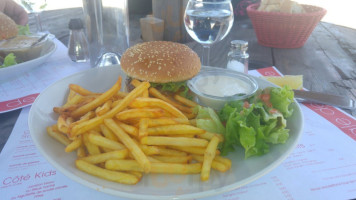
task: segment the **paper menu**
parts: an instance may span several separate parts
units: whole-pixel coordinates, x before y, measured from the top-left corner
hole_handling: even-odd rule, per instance
[[[31,105],[40,92],[51,84],[58,80],[62,79],[64,77],[86,69],[90,69],[90,63],[76,63],[71,61],[67,54],[67,49],[59,40],[55,39],[53,40],[57,46],[56,50],[48,59],[45,63],[38,67],[12,80],[4,82],[0,82],[0,113],[9,111],[24,107],[28,105]]]
[[[353,129],[356,125],[354,118],[333,107],[308,104],[308,106],[301,105],[305,120],[304,133],[295,150],[281,165],[261,178],[236,190],[204,199],[222,199],[226,200],[239,199],[261,199],[261,197],[268,197],[268,199],[348,199],[356,197],[356,157],[353,153],[356,149],[356,142],[353,138]],[[35,194],[37,199],[121,199],[85,187],[67,178],[45,161],[37,151],[29,137],[27,119],[29,108],[24,108],[8,141],[0,155],[0,196],[6,199],[35,199]],[[270,68],[250,73],[258,76],[266,71],[273,74],[274,68]],[[322,116],[316,111],[321,111],[329,116]],[[9,186],[9,180],[16,182]],[[16,183],[19,180],[24,180],[20,184]]]
[[[41,155],[37,150],[31,139],[27,124],[27,120],[30,108],[31,107],[25,107],[21,112],[12,133],[4,147],[0,155],[0,198],[5,200],[24,199],[43,199],[47,200],[74,199],[117,199],[116,197],[93,190],[79,184],[71,180],[52,167]]]

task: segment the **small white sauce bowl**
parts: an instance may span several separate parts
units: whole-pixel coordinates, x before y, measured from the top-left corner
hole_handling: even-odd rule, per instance
[[[196,76],[187,82],[187,84],[190,89],[195,95],[195,97],[199,104],[212,108],[216,110],[221,110],[227,102],[246,99],[251,96],[256,92],[258,88],[258,84],[255,79],[246,74],[226,69],[217,68],[215,69],[210,68],[202,71]],[[205,88],[201,87],[202,83],[206,83]],[[231,79],[234,83],[228,84]],[[232,92],[232,89],[237,92],[236,93]],[[232,84],[236,84],[232,88]]]

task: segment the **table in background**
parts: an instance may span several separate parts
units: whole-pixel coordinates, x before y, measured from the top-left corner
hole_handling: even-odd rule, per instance
[[[304,87],[309,90],[333,94],[349,96],[356,101],[356,30],[323,22],[319,23],[306,43],[302,48],[294,49],[280,49],[265,47],[258,44],[253,28],[249,19],[237,19],[234,24],[232,30],[224,40],[212,46],[211,51],[211,65],[222,67],[226,65],[227,54],[229,50],[229,41],[238,39],[249,41],[250,69],[263,68],[263,67],[274,66],[285,75],[304,75]],[[70,18],[83,17],[83,11],[81,7],[61,10],[44,11],[42,15],[43,28],[56,36],[61,41],[65,44],[67,44],[69,34],[68,25]],[[0,114],[0,149],[1,151],[8,138],[19,114],[21,110],[16,110],[11,112]],[[130,34],[131,46],[142,41],[140,38],[139,19],[145,15],[130,15]],[[200,55],[202,49],[201,45],[191,41],[186,44]],[[33,16],[30,16],[30,26],[34,24]]]

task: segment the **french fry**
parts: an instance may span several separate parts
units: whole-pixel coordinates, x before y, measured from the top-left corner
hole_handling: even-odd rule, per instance
[[[83,141],[81,145],[77,150],[77,157],[80,158],[85,157],[86,156],[86,152],[85,147],[83,143]]]
[[[167,156],[186,156],[189,155],[185,152],[171,149],[169,149],[161,147],[157,147],[159,151],[158,154],[158,155]]]
[[[115,150],[120,150],[125,149],[125,146],[118,142],[114,141],[102,136],[93,134],[89,134],[88,138],[91,143],[96,145],[99,146]]]
[[[69,93],[67,97],[67,101],[65,102],[69,102],[76,94],[76,92],[71,89],[70,88]]]
[[[220,156],[215,156],[214,160],[215,160],[222,163],[228,167],[228,169],[230,169],[232,164],[230,159],[225,158]]]
[[[88,153],[90,154],[88,155],[94,155],[99,154],[101,153],[99,147],[95,144],[91,143],[89,140],[89,135],[91,134],[87,133],[85,134],[83,134],[83,142],[86,148]]]
[[[212,162],[211,166],[212,168],[221,172],[226,172],[229,168],[228,166],[223,163],[219,162],[214,159]],[[204,160],[204,156],[198,155],[192,155],[193,159],[199,162],[203,163]]]
[[[143,174],[141,172],[133,171],[127,171],[127,173],[134,175],[140,179],[142,178]]]
[[[107,138],[113,141],[119,142],[117,141],[119,141],[115,134],[104,124],[101,124],[100,127],[102,134]]]
[[[201,168],[202,164],[200,163],[186,164],[176,163],[172,163],[152,162],[151,165],[151,169],[150,173],[157,173],[178,174],[196,174],[201,172]],[[105,163],[105,167],[106,169],[123,171],[134,171],[143,172],[142,168],[137,161],[133,160],[107,160]]]
[[[148,135],[173,135],[186,134],[186,135],[193,134],[191,135],[200,134],[204,134],[206,131],[202,129],[189,125],[181,124],[177,124],[179,125],[171,125],[152,127],[147,129]]]
[[[131,82],[131,83],[133,86],[137,87],[142,83],[136,79],[133,79]],[[147,90],[142,93],[142,97],[148,97],[149,95],[148,90]]]
[[[146,173],[150,172],[151,168],[151,164],[144,153],[142,151],[134,141],[117,125],[114,120],[110,119],[105,119],[104,122],[116,135],[121,141],[130,151],[133,156],[144,170],[145,174]],[[141,83],[140,87],[142,85]]]
[[[126,108],[132,100],[136,98],[146,89],[151,85],[147,82],[143,82],[139,87],[137,87],[126,96],[118,105],[113,108],[108,112],[101,116],[97,117],[94,118],[79,124],[73,127],[70,134],[74,135],[78,135],[83,133],[101,124],[104,120],[104,119],[108,119],[113,117],[118,113]]]
[[[187,147],[173,146],[169,146],[170,149],[173,149],[189,153],[194,154],[200,155],[204,155],[205,151],[205,148],[199,147]],[[216,153],[216,155],[219,155],[220,154],[219,150],[217,150]]]
[[[70,144],[71,142],[68,138],[68,137],[63,134],[59,132],[57,131],[59,130],[54,130],[52,126],[48,126],[50,127],[47,127],[47,132],[49,136],[50,134],[50,136],[66,146]]]
[[[78,107],[79,106],[73,105],[69,105],[68,106],[58,107],[54,107],[53,110],[55,113],[62,115],[68,115]]]
[[[152,173],[158,173],[177,174],[196,174],[201,172],[201,163],[186,164],[174,163],[152,163]]]
[[[194,147],[205,147],[208,145],[208,141],[204,139],[191,138],[175,137],[154,136],[146,136],[148,137],[144,137],[140,140],[141,144],[152,145],[168,145],[175,146]]]
[[[102,152],[106,153],[110,152],[115,151],[115,150],[104,147],[100,146],[99,147],[101,151]]]
[[[151,87],[151,88],[148,89],[150,95],[151,95],[168,103],[179,109],[180,111],[188,113],[192,113],[192,109],[188,107],[181,105],[171,100],[167,97],[165,96],[156,89]]]
[[[105,168],[110,170],[125,171],[133,171],[144,172],[143,169],[139,163],[135,160],[107,160],[105,163]],[[152,163],[151,164],[152,166]]]
[[[122,122],[118,121],[115,120],[116,123],[127,133],[135,137],[137,137],[139,134],[139,130],[135,127]]]
[[[203,138],[209,140],[210,140],[215,136],[219,138],[219,142],[223,142],[224,138],[223,135],[215,133],[207,132],[203,133],[205,134],[200,134],[196,136],[199,138]]]
[[[65,151],[66,152],[71,152],[79,148],[82,144],[82,140],[81,136],[79,136],[74,140],[70,143],[70,144],[66,146]]]
[[[98,107],[97,108],[95,111],[96,115],[99,116],[100,116],[108,112],[111,108],[112,100],[109,100],[105,102],[102,106]]]
[[[211,168],[212,162],[215,157],[215,153],[217,149],[217,147],[219,143],[219,139],[217,136],[213,136],[213,137],[210,141],[206,149],[204,154],[204,158],[202,167],[201,172],[201,180],[203,181],[205,181],[209,180]]]
[[[192,112],[190,113],[183,112],[184,115],[190,120],[196,118],[196,114]]]
[[[94,111],[90,111],[88,112],[80,118],[81,119],[77,121],[80,121],[87,120],[91,119],[95,117],[95,112]]]
[[[182,137],[191,138],[195,138],[195,135],[191,134],[176,134],[178,135],[173,134],[175,135],[168,135],[166,136],[175,137]]]
[[[128,94],[128,93],[120,91],[119,90],[116,94],[117,97],[122,98],[126,97]]]
[[[95,99],[95,97],[89,96],[82,96],[78,94],[76,94],[73,98],[64,105],[61,107],[55,107],[54,106],[53,111],[59,114],[61,114],[70,115],[73,111],[82,106],[89,103]]]
[[[123,99],[119,99],[112,102],[114,103],[111,104],[111,108],[113,108],[117,106],[122,100]]]
[[[88,90],[76,84],[69,84],[69,88],[73,91],[81,95],[85,96],[90,95],[98,94],[100,93],[95,93]]]
[[[140,118],[139,127],[139,132],[138,137],[139,139],[143,137],[148,136],[148,130],[147,132],[148,126],[148,119],[146,118],[142,118],[141,120]]]
[[[159,154],[159,150],[158,147],[154,146],[150,146],[137,143],[139,144],[137,144],[145,154],[146,155],[155,155]]]
[[[190,156],[153,156],[151,157],[165,163],[190,163],[191,159],[192,161],[192,156],[188,155]]]
[[[165,110],[174,116],[178,118],[181,118],[186,119],[185,115],[179,110],[170,104],[160,99],[154,98],[137,98],[131,102],[129,106],[134,108],[153,107],[157,107]]]
[[[72,112],[71,115],[72,117],[77,118],[94,109],[103,104],[108,100],[116,93],[120,90],[121,84],[121,77],[119,77],[116,83],[108,90],[99,96],[93,101],[85,105],[80,107]]]
[[[156,163],[162,162],[156,159],[151,157],[152,156],[147,156],[148,159],[152,164],[153,162]]]
[[[66,116],[62,114],[58,117],[57,121],[57,125],[58,129],[60,132],[68,134],[69,132],[69,124],[67,123]]]
[[[119,120],[126,120],[134,118],[156,118],[164,116],[164,112],[162,109],[154,108],[145,108],[141,109],[131,109],[118,113],[115,117]]]
[[[69,132],[67,134],[69,138],[76,138],[77,136],[71,134],[71,129],[75,126],[86,121],[87,121],[92,118],[95,117],[95,112],[93,111],[91,111],[89,112],[84,115],[78,120],[69,124],[69,128],[68,130]]]
[[[189,124],[189,120],[188,120],[184,118],[157,118],[153,119],[148,119],[148,127],[153,127],[167,125],[184,124]]]
[[[70,93],[68,97],[68,101],[62,106],[62,108],[70,106],[70,105],[74,105],[79,103],[84,100],[84,96],[74,93],[75,94],[71,93]]]
[[[122,149],[124,150],[110,151],[112,152],[103,153],[95,155],[91,155],[86,157],[81,158],[81,160],[83,160],[89,163],[94,164],[102,163],[106,161],[107,160],[114,159],[112,160],[118,159],[122,159],[126,158],[128,154],[128,150],[126,149]]]
[[[186,106],[190,107],[194,107],[193,108],[197,106],[198,106],[198,104],[192,101],[181,96],[176,94],[175,96],[174,94],[174,99]]]
[[[142,82],[136,79],[132,79],[130,83],[132,85],[136,87],[138,87],[141,83]]]
[[[92,175],[111,181],[118,182],[118,183],[131,184],[131,185],[136,184],[140,180],[137,176],[127,173],[120,172],[116,171],[113,171],[101,168],[93,164],[91,164],[83,160],[76,160],[76,167],[80,170]]]

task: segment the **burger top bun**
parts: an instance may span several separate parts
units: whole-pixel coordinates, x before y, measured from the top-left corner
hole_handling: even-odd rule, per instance
[[[201,65],[198,55],[186,45],[178,43],[165,41],[154,41],[150,42],[144,42],[131,47],[125,51],[120,60],[122,69],[126,74],[132,78],[157,83],[163,83],[185,81],[195,76],[200,71]]]
[[[17,36],[18,32],[18,29],[16,24],[11,18],[4,14],[5,13],[0,12],[0,40],[7,39]]]

